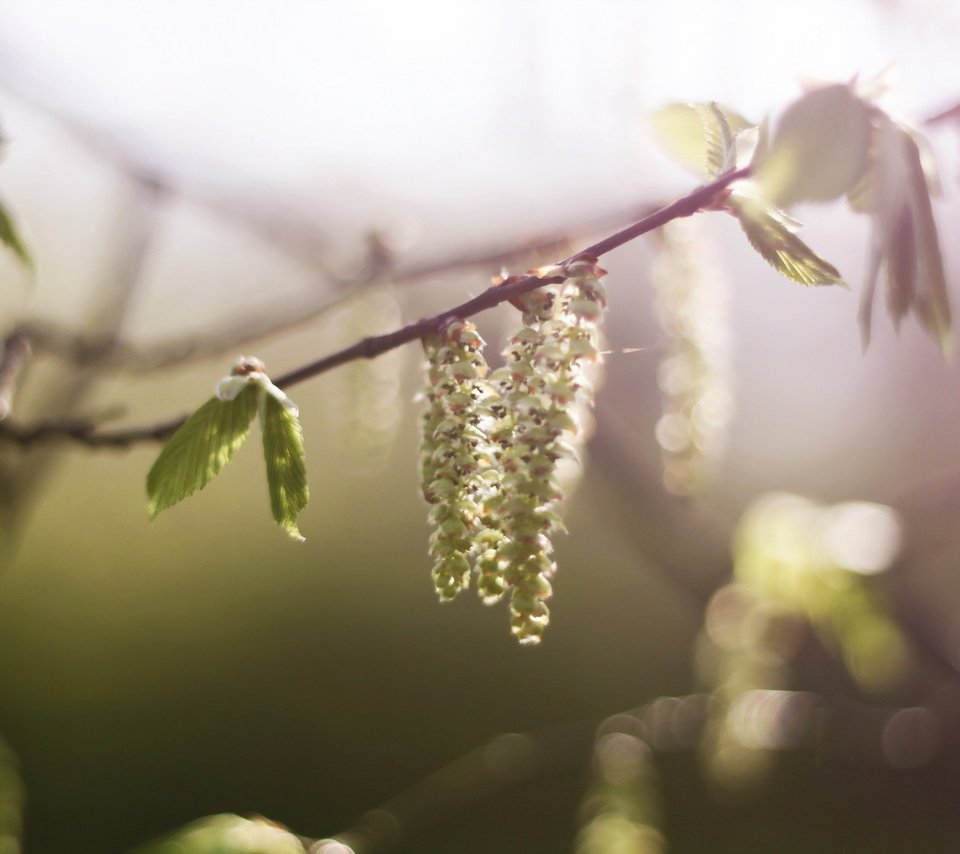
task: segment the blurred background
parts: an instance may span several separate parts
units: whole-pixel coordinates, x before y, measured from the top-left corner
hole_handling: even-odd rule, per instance
[[[302,410],[312,501],[299,522],[307,543],[292,543],[270,520],[262,460],[253,441],[204,492],[149,522],[143,482],[159,446],[95,450],[66,443],[0,447],[5,562],[0,579],[0,732],[12,751],[0,776],[0,811],[13,853],[21,801],[25,852],[120,852],[215,812],[264,815],[312,838],[332,837],[365,820],[355,851],[501,852],[935,852],[956,850],[960,827],[953,795],[960,780],[959,448],[957,371],[909,319],[897,335],[882,316],[864,355],[855,320],[869,223],[837,205],[797,209],[806,242],[838,268],[852,288],[802,288],[780,277],[751,250],[732,218],[709,213],[609,254],[608,358],[581,480],[566,506],[550,628],[540,648],[520,648],[509,635],[507,611],[467,595],[441,608],[431,588],[425,507],[417,491],[418,347],[347,366],[289,390]],[[567,255],[696,185],[653,144],[645,117],[664,102],[720,100],[758,122],[796,98],[804,80],[848,80],[896,64],[898,109],[919,123],[957,104],[960,7],[949,0],[634,2],[216,2],[0,0],[0,119],[6,143],[0,190],[36,257],[36,277],[0,257],[0,309],[7,330],[28,321],[43,340],[13,403],[18,424],[64,417],[109,418],[109,427],[153,423],[198,407],[241,352],[259,357],[278,374],[372,334],[436,313],[482,291],[505,263],[514,272]],[[924,128],[939,160],[944,195],[935,203],[951,291],[956,292],[960,134],[945,120]],[[477,320],[495,353],[517,319],[503,306]],[[84,335],[84,349],[59,347],[64,332]]]

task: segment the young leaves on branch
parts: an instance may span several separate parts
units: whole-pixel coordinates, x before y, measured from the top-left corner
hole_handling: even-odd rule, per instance
[[[198,491],[217,475],[247,438],[252,420],[259,412],[273,517],[293,538],[303,540],[296,525],[296,517],[305,506],[309,497],[306,479],[304,449],[297,408],[283,392],[269,380],[259,359],[241,358],[230,374],[219,383],[216,394],[195,412],[175,433],[152,466],[147,479],[148,507],[151,517]]]
[[[673,158],[684,167],[704,178],[714,179],[737,165],[736,150],[737,135],[755,126],[738,113],[714,102],[694,104],[677,103],[668,105],[655,112],[652,118],[654,130]]]
[[[787,109],[780,121],[768,157],[757,166],[756,181],[760,194],[784,206],[800,201],[828,201],[845,196],[853,210],[868,214],[873,221],[870,253],[860,312],[861,335],[865,346],[870,340],[873,293],[881,270],[885,271],[887,307],[896,328],[910,310],[947,356],[952,347],[951,312],[942,257],[930,196],[931,187],[936,190],[935,167],[926,142],[917,131],[882,109],[874,99],[885,90],[878,80],[868,80],[819,88],[809,92]]]
[[[653,117],[654,128],[665,145],[681,164],[691,169],[704,179],[714,179],[724,172],[756,161],[766,149],[766,131],[750,124],[737,113],[714,103],[706,104],[673,104],[659,110]],[[748,182],[737,182],[721,205],[736,217],[754,249],[781,274],[803,285],[843,284],[838,271],[793,234],[799,225],[753,190]]]
[[[896,328],[911,310],[947,356],[952,347],[951,312],[941,251],[930,199],[935,169],[925,141],[918,132],[882,109],[875,100],[884,88],[877,79],[823,86],[807,92],[784,111],[768,145],[764,128],[742,127],[740,115],[714,104],[682,104],[665,107],[653,117],[655,130],[680,163],[708,178],[750,162],[754,179],[735,183],[722,206],[736,216],[754,249],[782,274],[802,284],[842,284],[838,272],[794,235],[798,224],[780,210],[802,202],[826,202],[845,197],[854,211],[868,214],[873,220],[871,247],[860,311],[861,334],[865,347],[870,338],[873,294],[881,271],[885,273],[887,307]],[[751,138],[758,144],[749,154]]]

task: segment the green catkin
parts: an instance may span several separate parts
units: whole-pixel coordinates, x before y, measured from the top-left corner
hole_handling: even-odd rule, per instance
[[[449,601],[469,585],[472,557],[476,547],[484,501],[497,479],[485,430],[490,419],[484,406],[491,393],[484,379],[488,369],[482,351],[484,344],[472,323],[456,319],[448,323],[434,339],[426,342],[428,387],[425,395],[428,405],[422,416],[421,487],[424,498],[431,506],[429,519],[434,528],[430,541],[430,553],[434,560],[432,575],[436,591],[442,601]]]
[[[434,529],[430,542],[435,587],[442,601],[450,600],[469,585],[471,570],[476,572],[478,594],[487,605],[509,596],[512,634],[523,644],[538,644],[550,619],[546,602],[552,594],[551,580],[556,570],[551,535],[564,529],[556,509],[564,496],[557,470],[558,462],[575,456],[569,444],[578,427],[570,411],[592,404],[592,388],[583,371],[597,357],[598,323],[606,301],[599,277],[604,274],[590,258],[535,272],[542,278],[565,277],[562,282],[532,291],[517,299],[523,305],[523,325],[503,350],[504,365],[488,376],[482,340],[471,323],[456,318],[424,343],[427,356],[427,406],[422,416],[421,483],[423,496],[431,506],[429,517]]]
[[[565,440],[577,427],[568,412],[572,403],[590,398],[593,390],[582,374],[585,364],[597,358],[597,322],[606,303],[598,269],[594,262],[585,260],[563,267],[540,272],[541,276],[567,275],[563,283],[534,291],[524,297],[523,325],[504,350],[505,365],[490,378],[502,396],[506,413],[492,432],[500,447],[501,490],[492,513],[503,536],[497,552],[505,586],[510,590],[511,631],[522,644],[535,644],[540,641],[550,619],[547,601],[552,593],[551,580],[556,571],[551,535],[564,528],[556,510],[564,495],[557,474],[557,463],[571,452]]]

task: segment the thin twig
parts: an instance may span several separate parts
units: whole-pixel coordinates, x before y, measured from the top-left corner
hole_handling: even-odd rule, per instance
[[[452,317],[467,318],[557,280],[552,278],[542,279],[535,275],[528,275],[514,282],[500,286],[493,286],[477,296],[455,307],[387,334],[365,338],[336,353],[275,378],[274,383],[283,388],[316,376],[347,362],[362,358],[373,358],[409,342],[421,339]],[[598,258],[644,234],[656,229],[674,219],[692,215],[712,202],[735,181],[749,176],[750,167],[731,172],[651,214],[634,224],[570,256],[558,264],[565,265],[580,257]]]
[[[130,182],[129,207],[125,209],[120,242],[111,260],[109,274],[103,277],[85,314],[91,328],[97,330],[107,348],[115,341],[131,306],[153,246],[159,198],[163,189],[140,177]],[[53,453],[38,453],[29,455],[16,455],[3,473],[0,498],[1,522],[8,535],[7,541],[15,544],[21,521],[31,506],[30,497],[38,491],[61,457]],[[42,422],[28,429],[38,433],[49,432],[52,423],[69,424],[73,432],[78,428],[76,412],[99,376],[92,369],[81,369],[62,375],[51,377],[32,395],[38,402],[39,411],[56,415],[48,422]],[[15,435],[18,427],[8,421],[0,425]]]
[[[560,280],[556,277],[541,278],[531,273],[505,285],[493,286],[477,296],[459,305],[386,334],[364,338],[339,351],[274,378],[276,385],[285,388],[318,376],[341,365],[360,359],[371,359],[430,334],[452,317],[467,318],[550,283]],[[23,445],[54,439],[70,439],[92,447],[126,447],[133,443],[145,440],[165,440],[189,417],[184,416],[149,425],[111,431],[97,432],[95,424],[78,422],[53,422],[28,427],[9,422],[0,426],[0,438]],[[649,215],[630,226],[570,256],[559,263],[565,265],[581,257],[598,258],[674,219],[692,215],[716,202],[733,182],[750,176],[750,167],[728,173]]]
[[[218,330],[211,330],[199,336],[195,334],[180,336],[144,348],[124,342],[107,341],[101,336],[80,334],[49,320],[31,319],[19,323],[14,330],[28,336],[36,352],[56,356],[80,367],[94,367],[138,374],[168,369],[190,360],[214,357],[269,337],[310,323],[354,299],[373,283],[386,280],[394,285],[418,282],[462,270],[508,266],[569,247],[572,233],[595,233],[601,230],[601,222],[591,222],[554,234],[526,241],[482,250],[471,254],[437,258],[406,267],[366,264],[363,270],[349,281],[349,288],[338,295],[319,301],[314,291],[301,299],[287,301],[278,306],[276,300],[221,322]],[[605,226],[630,219],[622,214],[603,218]]]

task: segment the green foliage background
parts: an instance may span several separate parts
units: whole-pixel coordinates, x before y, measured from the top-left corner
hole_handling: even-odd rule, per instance
[[[143,447],[122,455],[71,454],[28,530],[21,559],[7,571],[0,611],[0,680],[5,687],[0,728],[17,747],[29,796],[27,851],[120,851],[203,815],[226,811],[261,814],[318,837],[349,826],[359,814],[500,732],[558,727],[553,760],[541,775],[505,788],[486,800],[433,817],[396,850],[450,852],[552,852],[570,849],[588,770],[592,728],[607,715],[662,695],[696,691],[690,651],[702,619],[700,592],[728,571],[724,533],[702,513],[664,501],[655,468],[623,478],[605,453],[603,428],[569,518],[575,533],[559,542],[560,571],[551,632],[540,650],[520,649],[503,629],[503,614],[465,597],[442,608],[433,599],[424,549],[426,530],[416,482],[412,416],[383,477],[357,478],[335,435],[307,427],[314,500],[300,519],[308,543],[296,545],[269,523],[259,454],[242,454],[199,496],[146,523],[141,480],[155,452]],[[906,772],[807,754],[784,757],[758,796],[737,805],[713,797],[691,756],[669,755],[657,761],[670,851],[949,851],[954,839],[957,756],[948,745],[930,766]],[[322,381],[299,396],[305,424],[320,424],[329,401]],[[813,687],[834,672],[824,663],[806,675]]]
[[[65,520],[57,510],[38,513],[22,557],[5,582],[0,670],[6,690],[1,728],[18,747],[30,796],[29,850],[117,850],[206,813],[256,811],[311,835],[332,832],[391,794],[500,731],[564,724],[598,716],[659,692],[685,690],[683,659],[698,617],[650,579],[635,576],[634,557],[605,546],[599,560],[589,534],[589,508],[576,541],[564,541],[556,639],[532,656],[519,649],[503,629],[503,614],[468,598],[440,608],[431,591],[424,549],[426,530],[416,488],[410,433],[390,475],[376,481],[352,479],[336,448],[307,431],[313,471],[337,488],[319,489],[301,521],[309,543],[299,548],[269,525],[258,455],[241,454],[201,496],[147,525],[142,506],[142,473],[152,454],[147,448],[122,457],[72,456],[47,506],[76,508]],[[557,839],[569,834],[572,811],[557,804],[553,822],[541,812],[525,831],[531,841],[556,822]],[[525,810],[513,817],[516,851],[523,850]],[[577,798],[581,769],[566,780],[566,799]],[[660,646],[676,655],[638,656],[637,651]],[[628,631],[597,633],[595,626],[623,623]],[[539,783],[522,796],[543,805]],[[504,846],[514,834],[505,824],[497,831]],[[645,620],[635,616],[645,600],[653,607]],[[455,827],[481,805],[448,820]]]

